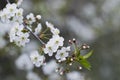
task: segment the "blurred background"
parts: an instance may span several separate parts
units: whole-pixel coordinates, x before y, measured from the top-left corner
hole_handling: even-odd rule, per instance
[[[20,7],[24,8],[24,15],[26,15],[31,12],[36,13],[34,14],[39,14],[42,16],[42,20],[45,21],[49,21],[55,25],[55,27],[59,28],[61,32],[61,36],[63,36],[66,40],[65,39],[66,45],[69,39],[76,38],[78,42],[82,43],[86,43],[90,44],[91,48],[94,49],[94,53],[90,59],[88,60],[91,62],[92,66],[92,70],[90,71],[84,70],[81,72],[85,74],[85,80],[120,80],[120,61],[119,63],[120,57],[120,7],[120,0],[23,0],[22,4]],[[23,69],[23,71],[16,68],[15,60],[18,58],[21,53],[25,53],[29,52],[30,49],[35,49],[39,46],[36,41],[31,42],[29,46],[27,47],[23,48],[19,48],[14,45],[10,44],[6,32],[9,30],[6,26],[1,23],[0,24],[0,80],[26,80],[25,77],[26,72]],[[2,9],[5,5],[6,4],[5,0],[0,0],[0,9]],[[42,71],[37,71],[40,69],[36,69],[33,71],[36,71],[42,78],[47,77],[39,73]],[[9,0],[14,3],[14,0]],[[61,80],[67,80],[65,79],[58,79]],[[33,46],[31,48],[30,45],[31,45]],[[46,80],[48,79],[44,79],[42,80]],[[54,80],[56,79],[52,79],[50,80]]]

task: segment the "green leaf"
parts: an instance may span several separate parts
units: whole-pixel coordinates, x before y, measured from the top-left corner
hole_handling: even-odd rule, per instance
[[[85,68],[89,70],[91,70],[91,64],[85,59],[81,59],[83,60],[79,60],[80,64]]]
[[[89,58],[93,53],[93,50],[92,50],[85,55],[82,57],[85,59]]]

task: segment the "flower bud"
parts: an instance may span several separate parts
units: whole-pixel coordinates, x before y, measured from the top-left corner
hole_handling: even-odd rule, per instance
[[[60,75],[63,75],[64,72],[62,71],[61,70]]]
[[[78,69],[81,70],[82,68],[83,67],[79,66]]]
[[[76,43],[76,39],[74,37],[73,39],[73,43]]]
[[[72,66],[72,63],[69,63],[70,66]]]
[[[41,19],[41,15],[37,15],[36,17],[39,21]]]
[[[72,44],[73,43],[72,40],[69,40],[69,44]]]
[[[70,61],[73,61],[73,58],[71,58]]]
[[[84,44],[80,47],[84,50],[85,49],[89,49],[91,47],[89,45],[85,44]]]

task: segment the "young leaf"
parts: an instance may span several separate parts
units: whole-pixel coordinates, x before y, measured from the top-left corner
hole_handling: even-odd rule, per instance
[[[87,59],[88,58],[92,55],[93,51],[92,49],[91,51],[87,53],[87,54],[83,56],[83,59]]]
[[[85,68],[89,70],[91,70],[91,64],[85,59],[81,59],[83,60],[79,60],[80,64]]]

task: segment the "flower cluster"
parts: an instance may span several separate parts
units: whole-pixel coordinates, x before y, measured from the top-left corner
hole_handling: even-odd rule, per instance
[[[24,19],[23,14],[23,9],[19,8],[17,4],[13,3],[13,4],[8,3],[5,8],[1,11],[0,12],[0,19],[2,22],[12,24],[11,27],[9,34],[10,40],[10,42],[14,42],[16,45],[24,47],[26,44],[30,42],[30,40],[29,38],[31,33],[42,45],[40,45],[40,51],[36,50],[31,52],[30,55],[30,59],[35,66],[38,67],[43,66],[45,63],[46,55],[44,54],[48,54],[48,56],[55,56],[53,57],[57,60],[55,61],[62,64],[63,63],[64,63],[68,66],[69,64],[71,67],[72,63],[79,63],[84,67],[88,69],[92,68],[87,60],[87,59],[92,53],[92,51],[91,51],[87,54],[83,56],[81,55],[80,51],[82,50],[89,49],[89,46],[86,44],[85,44],[81,46],[77,45],[77,44],[75,39],[69,41],[69,43],[72,45],[65,47],[64,46],[64,41],[65,39],[61,36],[60,35],[60,31],[57,27],[56,29],[53,24],[47,21],[45,23],[45,30],[42,29],[44,29],[41,22],[41,15],[36,15],[36,16],[32,13],[28,14]],[[26,62],[22,62],[21,59],[26,60],[25,57],[28,59],[29,58],[24,55],[23,57],[18,58],[17,62],[20,62],[22,64],[20,68],[25,65],[26,66]],[[63,70],[60,69],[60,74],[62,74],[69,71],[69,69]],[[71,50],[71,46],[74,46],[73,50]],[[31,64],[31,67],[27,67],[25,68],[29,68],[28,69],[33,67]],[[45,68],[43,68],[43,69],[45,73]],[[28,76],[32,74],[30,72],[30,74]],[[34,75],[33,72],[32,75]],[[19,65],[18,63],[17,65]],[[52,72],[51,70],[50,72]],[[49,66],[48,67],[49,69]]]
[[[54,25],[48,22],[46,22],[46,26],[49,28],[50,28],[51,33],[53,34],[51,39],[49,40],[45,46],[44,50],[45,54],[49,54],[47,55],[52,56],[53,54],[53,53],[57,52],[56,57],[55,55],[56,59],[62,60],[61,61],[65,60],[65,58],[69,56],[68,50],[69,51],[70,51],[70,47],[64,48],[66,47],[63,47],[64,43],[64,38],[59,36],[60,32],[59,29],[55,28],[54,29]],[[60,50],[58,50],[60,46],[61,48],[62,46],[62,49]]]
[[[9,36],[10,36],[10,42],[15,42],[16,45],[21,46],[26,46],[24,45],[30,41],[30,39],[28,39],[29,35],[29,33],[27,32],[22,31],[24,30],[24,25],[21,24],[20,26],[20,24],[16,22],[17,23],[14,23],[12,28],[11,28]]]
[[[21,8],[17,8],[17,4],[13,3],[13,4],[8,3],[10,4],[7,4],[5,8],[1,11],[0,12],[1,21],[6,23],[17,22],[20,24],[24,23],[23,22],[23,9]]]
[[[52,56],[53,54],[54,53],[55,53],[60,46],[64,46],[63,45],[64,38],[59,36],[60,35],[54,35],[47,43],[45,46],[44,50],[45,54],[49,54],[47,55]]]

